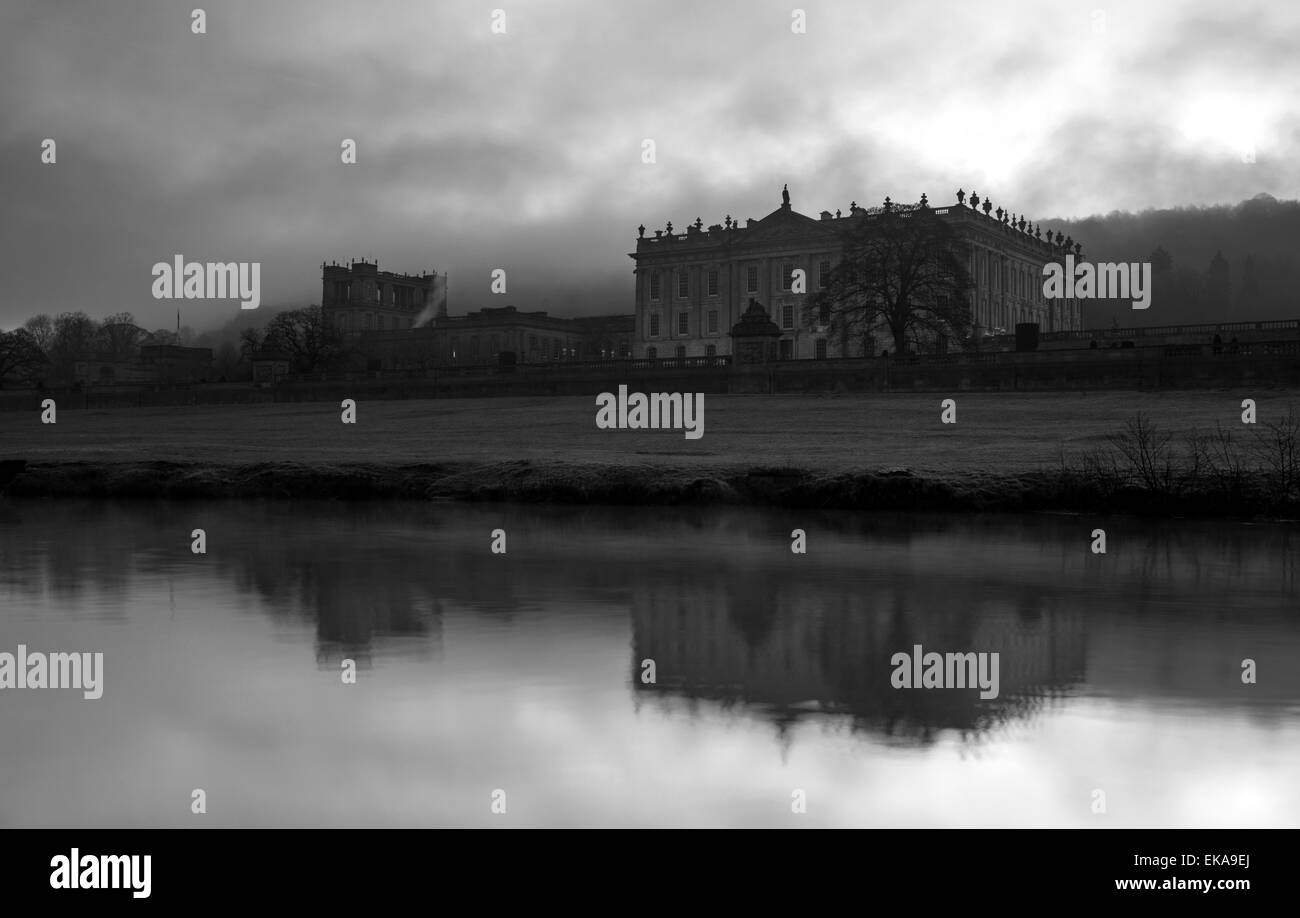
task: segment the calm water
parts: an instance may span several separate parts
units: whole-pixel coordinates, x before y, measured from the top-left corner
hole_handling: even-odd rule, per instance
[[[1300,826],[1300,529],[1108,520],[1109,554],[1088,553],[1092,519],[899,517],[732,511],[377,505],[0,503],[0,651],[103,651],[104,697],[90,702],[73,690],[0,690],[0,826],[749,826]],[[982,702],[976,690],[892,689],[890,656],[920,643],[928,650],[1000,652],[1000,697]],[[808,555],[790,553],[789,531],[807,529]],[[208,554],[190,553],[191,529],[207,530]],[[1241,684],[1241,660],[1257,660],[1259,684]],[[490,532],[506,529],[508,554],[489,553]],[[192,789],[207,791],[207,815],[190,814]],[[640,660],[655,660],[658,684],[641,684]],[[791,814],[793,789],[807,792],[807,814]],[[506,790],[507,814],[490,813],[493,790]],[[357,684],[342,683],[343,659],[357,661]],[[1106,815],[1092,813],[1093,789],[1106,791]]]

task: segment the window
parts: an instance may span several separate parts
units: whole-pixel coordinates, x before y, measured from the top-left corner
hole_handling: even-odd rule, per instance
[[[689,277],[687,272],[683,271],[678,273],[678,298],[689,298]]]
[[[686,357],[686,348],[683,344],[676,347],[676,357],[680,359]]]
[[[618,353],[619,357],[629,357],[629,344],[627,340],[624,339],[619,341],[619,349]]]
[[[538,341],[537,336],[533,335],[529,335],[529,349],[530,353],[535,353],[538,348]]]
[[[819,307],[819,312],[818,321],[820,325],[825,326],[829,325],[831,320],[831,308],[829,303],[822,303]]]
[[[786,329],[792,329],[794,326],[794,309],[793,305],[787,303],[782,306],[782,327]]]
[[[499,334],[494,334],[490,336],[490,348],[491,356],[495,357],[500,351],[500,338]]]
[[[472,359],[479,357],[479,340],[478,336],[474,336],[469,339],[468,356]]]
[[[815,355],[816,359],[823,360],[827,358],[827,341],[823,338],[818,338],[815,343]]]
[[[759,289],[759,282],[758,269],[755,265],[747,268],[747,291],[750,293],[757,293]]]
[[[650,296],[651,300],[660,300],[660,276],[658,272],[652,272],[650,276]]]
[[[792,359],[793,343],[791,339],[787,338],[780,339],[779,356],[780,360],[787,360]]]
[[[689,313],[685,312],[679,313],[678,330],[678,334],[685,335],[689,334]]]
[[[792,290],[794,265],[790,264],[784,264],[782,270],[782,290]]]
[[[713,297],[718,295],[719,291],[719,277],[717,269],[713,269],[708,272],[708,296]]]
[[[649,335],[652,337],[658,337],[660,333],[660,317],[658,313],[654,313],[650,315],[649,324]]]
[[[716,334],[718,331],[718,310],[710,310],[707,314],[707,329],[710,334]]]
[[[648,347],[646,354],[647,358],[652,359],[657,359],[657,347]]]
[[[712,344],[708,344],[706,348],[706,355],[710,357],[716,356],[716,345]]]
[[[828,261],[821,261],[819,264],[819,278],[818,282],[819,288],[825,289],[828,285],[831,268],[831,263]]]
[[[459,341],[458,336],[452,336],[450,342],[451,349],[450,356],[453,361],[457,359],[459,347]]]
[[[373,329],[373,323],[374,319],[371,314],[366,314],[366,330],[369,331]]]

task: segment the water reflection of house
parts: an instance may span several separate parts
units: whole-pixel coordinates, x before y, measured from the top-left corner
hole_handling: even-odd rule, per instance
[[[817,710],[849,715],[860,726],[893,734],[924,734],[937,729],[979,729],[1012,715],[1029,713],[1082,678],[1085,667],[1085,626],[1078,612],[1054,611],[1028,616],[1011,601],[942,604],[909,588],[888,587],[855,596],[837,588],[819,589],[816,584],[783,584],[753,578],[733,585],[719,579],[704,587],[697,581],[646,587],[633,603],[634,657],[656,660],[657,685],[634,683],[640,692],[675,692],[691,697],[752,706],[783,725]],[[939,652],[999,652],[999,696],[996,700],[980,700],[978,690],[897,690],[890,685],[894,652],[910,652],[915,643]]]

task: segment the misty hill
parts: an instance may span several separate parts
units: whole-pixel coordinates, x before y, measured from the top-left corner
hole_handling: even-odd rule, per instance
[[[1149,210],[1138,213],[1117,212],[1076,221],[1046,220],[1041,222],[1082,242],[1085,260],[1153,262],[1153,297],[1149,310],[1132,310],[1130,301],[1093,301],[1084,305],[1085,327],[1109,327],[1114,319],[1122,327],[1300,318],[1300,263],[1295,254],[1300,248],[1300,201],[1280,201],[1265,193],[1235,205]]]

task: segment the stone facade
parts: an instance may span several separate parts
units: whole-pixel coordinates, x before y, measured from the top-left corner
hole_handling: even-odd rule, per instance
[[[598,359],[629,355],[633,328],[633,316],[606,316],[572,319],[553,316],[544,311],[520,312],[513,306],[485,308],[459,317],[443,316],[420,328],[364,333],[358,338],[358,349],[369,360],[378,362],[376,369],[403,369],[416,370],[444,366],[481,366],[499,363],[501,353],[512,352],[519,363],[531,364]]]
[[[350,265],[322,264],[322,293],[321,302],[323,321],[346,337],[368,332],[412,328],[427,306],[433,307],[435,315],[446,315],[445,277],[434,272],[418,275],[399,274],[379,271],[378,264],[361,261]]]
[[[635,253],[635,329],[633,355],[639,357],[701,356],[732,353],[731,328],[740,321],[751,298],[761,301],[782,333],[776,349],[780,359],[863,356],[866,343],[832,335],[820,316],[805,315],[806,296],[822,289],[840,257],[844,220],[868,218],[867,211],[853,203],[847,216],[823,210],[818,220],[792,210],[786,193],[782,205],[761,220],[733,221],[729,214],[723,224],[705,227],[699,219],[683,233],[673,233],[672,224],[648,237],[641,226]],[[1044,332],[1083,328],[1078,300],[1047,302],[1042,296],[1042,266],[1080,248],[1071,240],[1056,238],[1018,217],[971,196],[970,205],[960,190],[955,204],[934,210],[951,224],[969,248],[968,269],[975,284],[971,305],[974,339],[1012,332],[1017,323],[1036,322]],[[792,279],[794,269],[804,270],[808,294],[794,293]],[[875,342],[889,350],[895,346],[886,331]]]

